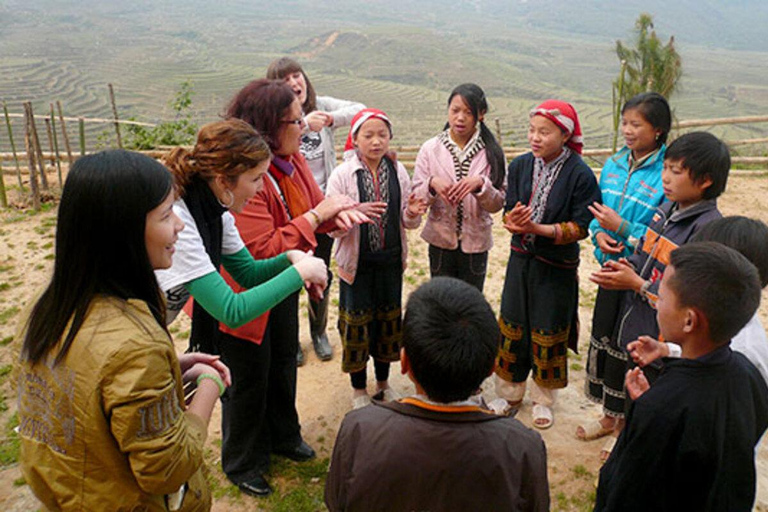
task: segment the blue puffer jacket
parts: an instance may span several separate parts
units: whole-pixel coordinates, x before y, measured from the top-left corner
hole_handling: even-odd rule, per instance
[[[658,206],[665,200],[663,190],[661,177],[666,146],[662,145],[658,151],[630,173],[629,168],[629,158],[632,152],[626,146],[606,161],[600,176],[600,188],[602,192],[603,204],[610,207],[629,223],[628,229],[620,233],[603,229],[595,218],[588,227],[595,247],[594,255],[601,264],[608,260],[632,255],[638,240],[642,237]],[[608,256],[602,253],[596,242],[595,235],[600,232],[606,232],[618,242],[622,242],[625,248],[621,254]]]

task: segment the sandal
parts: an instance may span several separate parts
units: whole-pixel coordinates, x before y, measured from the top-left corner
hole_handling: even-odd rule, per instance
[[[609,457],[617,441],[617,437],[613,436],[609,436],[602,448],[600,452],[600,459],[602,463],[605,463]]]
[[[486,408],[498,415],[514,417],[519,410],[522,404],[522,400],[510,402],[503,398],[498,398],[486,404]]]
[[[598,439],[610,434],[614,430],[614,426],[607,428],[602,425],[599,420],[593,420],[579,425],[575,434],[576,438],[580,440],[587,441]],[[579,435],[578,431],[579,427],[584,433],[583,437]]]
[[[533,426],[539,429],[548,429],[553,425],[554,419],[551,408],[542,404],[534,404],[532,412]]]

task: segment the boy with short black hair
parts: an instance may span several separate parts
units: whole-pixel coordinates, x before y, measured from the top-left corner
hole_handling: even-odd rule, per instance
[[[607,458],[623,425],[626,402],[624,379],[628,364],[627,345],[642,335],[658,338],[655,305],[659,284],[672,251],[688,242],[699,229],[711,221],[722,217],[717,207],[716,198],[724,191],[730,167],[730,158],[727,146],[715,136],[704,132],[693,132],[680,137],[670,144],[666,151],[662,176],[662,183],[666,200],[658,209],[631,257],[617,261],[609,260],[589,278],[604,289],[624,291],[614,312],[604,318],[608,324],[614,316],[612,334],[597,341],[605,348],[606,356],[594,376],[604,389],[604,410],[613,412],[614,430],[602,449],[601,459]],[[657,375],[660,364],[656,362],[645,371],[651,381]],[[598,365],[598,361],[590,359],[588,366],[595,369]]]
[[[637,398],[630,408],[626,428],[619,439],[615,450],[602,469],[597,494],[596,511],[629,510],[751,510],[755,495],[754,448],[768,425],[768,388],[757,370],[743,355],[731,351],[729,341],[756,312],[760,299],[760,285],[757,270],[746,258],[734,250],[714,242],[699,242],[674,250],[660,287],[657,304],[660,334],[682,347],[682,359],[666,359],[664,372],[650,389],[638,367],[627,375],[627,390]]]
[[[409,297],[403,323],[403,347],[401,351],[401,370],[415,384],[416,394],[396,402],[378,403],[352,411],[344,418],[335,445],[325,491],[325,501],[331,511],[404,510],[509,510],[548,511],[549,503],[545,446],[540,436],[513,418],[495,415],[480,406],[473,393],[492,372],[500,338],[500,331],[491,307],[477,288],[457,279],[439,276],[424,284]]]
[[[759,220],[740,216],[729,216],[709,223],[696,233],[691,242],[708,241],[720,243],[737,251],[748,259],[757,268],[761,286],[764,290],[768,284],[768,225]],[[732,338],[730,345],[732,350],[742,353],[760,372],[768,385],[768,337],[757,312],[743,329]],[[681,348],[673,342],[660,342],[647,336],[642,336],[637,340],[630,343],[628,349],[635,363],[643,367],[662,357],[681,357]]]

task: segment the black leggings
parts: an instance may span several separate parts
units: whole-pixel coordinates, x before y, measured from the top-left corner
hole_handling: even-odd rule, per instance
[[[367,375],[366,367],[357,372],[351,372],[350,377],[353,389],[360,390],[366,389]],[[378,381],[388,381],[390,370],[390,362],[381,362],[374,359],[374,367],[376,379]]]

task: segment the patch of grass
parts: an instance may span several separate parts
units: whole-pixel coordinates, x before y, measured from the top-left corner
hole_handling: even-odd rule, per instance
[[[5,346],[12,342],[14,338],[12,335],[11,336],[7,336],[1,339],[0,342],[0,346]]]
[[[404,281],[410,285],[416,285],[416,280],[413,276],[407,275],[405,276],[404,277]]]
[[[42,249],[49,249],[53,247],[53,242],[48,242],[41,246]]]
[[[16,487],[20,487],[26,485],[26,481],[24,477],[22,477],[15,479],[13,482],[13,486]]]
[[[570,369],[573,371],[579,371],[583,370],[584,367],[581,364],[577,363],[573,363],[570,365]]]
[[[0,312],[0,325],[5,325],[8,321],[19,313],[20,309],[16,306],[13,306]]]
[[[0,292],[5,291],[11,288],[11,286],[9,283],[3,282],[4,283],[0,283]]]
[[[186,331],[179,332],[176,336],[176,338],[184,340],[185,339],[189,339],[191,333],[190,330],[184,330]]]
[[[8,421],[5,428],[4,437],[0,441],[0,466],[7,466],[18,462],[20,447],[20,441],[18,435],[13,429],[19,424],[18,415],[14,414]]]
[[[587,469],[584,465],[579,464],[570,469],[572,473],[575,478],[581,478],[590,479],[595,476],[589,471]]]
[[[8,272],[9,271],[14,269],[14,267],[13,265],[5,264],[4,265],[0,265],[0,273]]]
[[[53,260],[55,257],[56,256],[52,253],[44,256],[44,259],[47,260]]]
[[[9,375],[12,370],[13,366],[11,364],[7,364],[7,365],[0,366],[0,384],[2,384],[7,376]]]
[[[45,265],[41,264],[36,264],[34,268],[34,270],[39,271],[43,270],[45,267]]]

